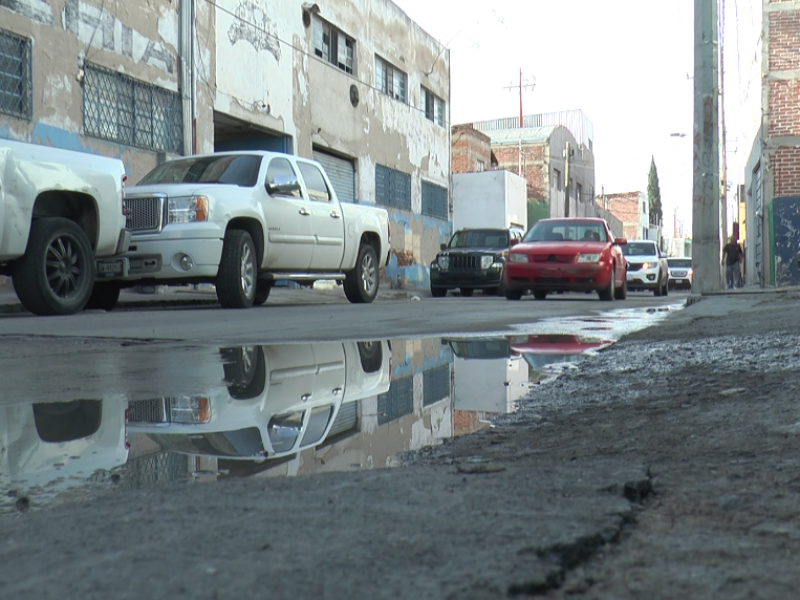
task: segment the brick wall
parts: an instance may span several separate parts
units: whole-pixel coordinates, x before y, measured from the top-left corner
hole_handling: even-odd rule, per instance
[[[482,160],[485,170],[491,169],[491,139],[485,134],[476,130],[470,125],[454,125],[451,130],[451,167],[453,173],[466,173],[478,171],[477,162]]]
[[[800,40],[800,10],[769,13],[769,47],[768,56],[770,72],[777,71],[800,70],[800,53],[797,48]]]
[[[800,80],[774,80],[769,82],[769,136],[780,136],[787,135],[800,136]],[[796,52],[800,55],[800,49]],[[797,43],[800,44],[800,38]]]
[[[522,146],[523,175],[527,183],[527,198],[529,202],[549,201],[549,195],[546,188],[547,184],[545,160],[545,144]],[[519,175],[520,157],[520,148],[513,146],[494,146],[493,151],[499,168],[504,169]]]
[[[775,177],[774,192],[775,197],[795,196],[800,195],[800,149],[792,147],[782,147],[777,150],[772,158],[772,163],[771,167]]]
[[[640,192],[628,192],[626,193],[605,194],[604,197],[598,197],[597,201],[598,205],[602,207],[605,200],[611,213],[622,222],[624,237],[628,239],[637,239],[642,237],[642,233],[640,221],[640,217],[642,210],[641,203],[642,201]]]

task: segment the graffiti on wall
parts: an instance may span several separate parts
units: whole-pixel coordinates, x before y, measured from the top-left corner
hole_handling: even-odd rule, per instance
[[[772,204],[772,227],[775,285],[780,286],[800,285],[800,267],[798,263],[798,254],[800,254],[800,196],[775,198]]]
[[[53,25],[54,21],[52,10],[48,2],[41,0],[0,0],[0,8],[5,8],[15,13],[29,18],[38,23],[46,25]]]
[[[154,66],[169,74],[174,74],[176,57],[163,43],[148,38],[122,22],[108,10],[75,0],[67,0],[62,16],[64,29],[77,37],[88,46],[114,52],[134,61]]]
[[[228,31],[228,38],[233,46],[240,41],[248,42],[258,51],[265,50],[274,56],[276,61],[280,62],[281,54],[280,44],[278,40],[275,26],[259,4],[253,0],[241,0],[235,12],[235,20]]]

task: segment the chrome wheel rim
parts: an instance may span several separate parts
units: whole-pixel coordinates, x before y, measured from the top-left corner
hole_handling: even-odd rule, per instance
[[[53,240],[47,249],[45,259],[45,271],[49,288],[56,297],[66,300],[75,297],[86,274],[80,267],[81,255],[80,247],[74,237],[63,235]]]
[[[255,272],[252,252],[249,244],[245,244],[242,250],[240,264],[240,280],[242,292],[248,297],[252,296],[254,292]]]
[[[362,263],[361,276],[363,289],[368,295],[372,296],[375,292],[377,284],[377,275],[374,261],[371,254],[368,253],[363,256]]]

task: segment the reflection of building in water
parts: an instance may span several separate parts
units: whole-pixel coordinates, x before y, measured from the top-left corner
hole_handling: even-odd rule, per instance
[[[508,342],[504,337],[491,339],[448,340],[454,354],[454,410],[488,414],[505,414],[515,411],[517,402],[528,392],[528,366],[517,354],[512,354]],[[459,423],[469,431],[474,431],[479,423],[467,426],[472,418],[462,417]]]

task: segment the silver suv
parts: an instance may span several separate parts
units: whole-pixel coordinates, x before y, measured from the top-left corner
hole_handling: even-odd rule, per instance
[[[692,265],[692,257],[686,258],[668,258],[669,286],[670,289],[691,289],[693,272]]]

